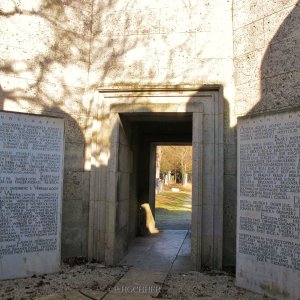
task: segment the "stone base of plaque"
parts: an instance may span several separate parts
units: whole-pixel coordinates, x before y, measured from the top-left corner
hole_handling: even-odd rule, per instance
[[[7,279],[21,278],[25,277],[29,277],[35,274],[46,274],[58,272],[60,269],[60,256],[54,253],[40,252],[38,253],[32,253],[24,255],[10,255],[2,259],[0,264],[1,268],[0,276],[0,280]]]

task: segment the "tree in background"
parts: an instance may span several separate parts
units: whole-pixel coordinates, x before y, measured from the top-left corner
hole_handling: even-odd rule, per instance
[[[174,176],[175,183],[180,182],[187,185],[188,176],[191,176],[192,172],[192,146],[159,146],[159,150],[157,152],[160,154],[156,156],[158,161],[160,158],[160,163],[156,162],[160,165],[160,172],[166,176],[170,171]]]

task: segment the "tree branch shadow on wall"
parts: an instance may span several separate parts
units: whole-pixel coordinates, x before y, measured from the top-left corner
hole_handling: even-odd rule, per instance
[[[124,66],[123,61],[127,54],[141,44],[146,48],[149,43],[148,39],[125,34],[130,23],[129,14],[124,17],[120,11],[123,26],[119,27],[120,32],[116,34],[110,21],[111,13],[118,1],[114,0],[108,1],[105,5],[101,2],[91,1],[58,1],[43,0],[34,2],[7,1],[7,7],[0,6],[1,33],[2,32],[0,70],[1,79],[0,94],[0,109],[53,116],[58,116],[64,118],[66,122],[65,177],[65,182],[72,181],[73,188],[64,188],[64,207],[66,207],[76,198],[77,203],[81,199],[81,206],[85,208],[87,195],[83,195],[77,188],[89,182],[89,171],[85,171],[84,163],[91,159],[86,149],[91,146],[91,134],[93,120],[97,118],[97,114],[94,110],[94,103],[93,94],[96,88],[109,78],[121,77],[126,78],[137,66]],[[63,257],[78,254],[87,255],[87,250],[83,245],[79,250],[77,242],[69,241],[63,248]],[[81,221],[76,219],[76,208],[68,207],[68,220],[72,220],[74,229]],[[144,15],[140,13],[136,18],[136,26],[145,26]],[[143,75],[143,80],[151,81],[154,73],[150,70]],[[66,236],[67,228],[63,224],[63,236]],[[82,235],[80,245],[88,238]]]
[[[41,4],[31,10],[20,8],[17,4],[7,12],[0,13],[3,24],[3,30],[6,39],[9,35],[15,35],[15,43],[4,39],[7,43],[4,55],[5,59],[1,65],[1,70],[5,76],[14,77],[14,81],[19,81],[16,87],[9,89],[10,83],[6,88],[6,99],[16,103],[21,106],[25,102],[25,110],[28,106],[51,107],[56,107],[74,113],[91,113],[91,100],[86,106],[82,103],[87,89],[93,90],[94,86],[89,84],[91,59],[101,58],[101,63],[105,62],[101,69],[108,69],[107,65],[115,66],[117,60],[137,45],[137,41],[132,39],[129,45],[127,35],[122,41],[122,46],[119,53],[111,53],[102,58],[104,51],[110,49],[113,32],[108,33],[105,41],[101,40],[103,29],[99,23],[93,20],[93,15],[102,17],[111,9],[116,1],[110,1],[107,6],[99,6],[94,8],[91,1],[79,4],[74,1],[53,1],[43,0]],[[20,46],[18,39],[22,39],[18,30],[29,39],[27,46],[24,39]],[[92,44],[97,44],[97,55],[92,57]],[[105,78],[105,71],[101,78],[97,78],[96,85]],[[65,2],[71,4],[65,6]],[[33,31],[31,35],[28,31]]]
[[[11,9],[0,12],[0,17],[5,25],[1,30],[6,33],[2,43],[7,43],[1,66],[3,91],[0,104],[2,109],[15,110],[40,114],[59,116],[64,118],[71,130],[66,133],[66,140],[74,132],[81,131],[80,142],[67,145],[65,155],[65,161],[70,165],[79,163],[81,173],[88,174],[83,167],[84,162],[90,159],[86,154],[86,148],[91,145],[91,137],[92,123],[97,118],[97,114],[94,110],[94,103],[89,93],[97,88],[99,84],[117,78],[122,78],[117,83],[122,84],[128,78],[135,78],[133,87],[145,84],[155,80],[157,74],[154,63],[148,70],[144,68],[143,62],[138,59],[130,65],[123,64],[126,57],[133,50],[141,46],[147,49],[151,41],[147,37],[147,28],[137,37],[129,34],[125,34],[132,21],[127,14],[124,19],[119,33],[114,33],[114,26],[105,24],[118,1],[111,1],[105,6],[101,4],[93,6],[92,1],[82,3],[78,6],[77,1],[57,1],[43,0],[32,9],[27,9],[12,0],[13,5]],[[164,57],[168,64],[182,56],[181,50],[194,41],[188,37],[178,42],[173,48],[168,46],[167,33],[161,37],[167,51]],[[167,68],[166,73],[157,80],[166,84],[174,82],[174,70]],[[66,252],[66,256],[72,255],[76,252],[86,256],[87,249],[75,250],[79,248],[70,242]],[[135,21],[137,28],[145,28],[144,15],[140,13]],[[185,81],[185,73],[190,67],[181,61],[183,69],[179,80]],[[33,43],[27,43],[20,35],[33,31],[28,37]],[[75,222],[76,210],[70,209],[68,217]],[[78,158],[71,157],[75,152],[79,155],[84,152],[83,158],[78,163]],[[64,194],[64,202],[76,197],[72,194]],[[73,175],[79,185],[84,184]],[[85,197],[80,196],[83,206]],[[74,192],[77,184],[73,181]],[[119,18],[124,18],[121,10]],[[8,38],[17,35],[13,40]],[[187,56],[192,51],[187,50]],[[63,225],[63,235],[66,229]],[[75,146],[80,150],[74,150]],[[100,20],[95,19],[100,16]],[[82,246],[84,241],[82,237]]]
[[[94,117],[93,104],[89,93],[111,78],[132,78],[132,72],[140,63],[124,66],[123,62],[127,54],[139,46],[148,46],[150,42],[146,37],[142,41],[129,35],[116,34],[108,22],[109,31],[104,32],[102,25],[118,1],[111,1],[105,6],[100,4],[93,7],[92,2],[82,2],[78,5],[76,1],[58,1],[42,0],[41,5],[31,10],[20,8],[15,3],[10,10],[0,12],[0,18],[8,26],[2,27],[2,32],[9,30],[9,26],[19,28],[21,33],[28,32],[36,25],[38,30],[34,31],[35,37],[31,36],[32,40],[38,40],[41,44],[29,43],[23,39],[21,44],[11,38],[11,33],[16,34],[14,30],[6,35],[1,44],[8,43],[1,54],[5,57],[1,60],[1,74],[0,109],[18,109],[22,111],[48,115],[56,112],[76,125],[83,132],[90,131]],[[299,41],[296,37],[299,30],[299,23],[295,22],[300,13],[298,4],[277,31],[264,56],[261,68],[261,98],[248,114],[253,114],[259,111],[267,112],[299,105],[300,86],[298,57]],[[234,148],[236,136],[235,128],[229,128],[229,108],[225,108],[225,126],[228,131],[224,136],[224,140],[231,140],[227,143]],[[155,70],[149,68],[148,72],[141,66],[140,77],[136,77],[136,84],[145,84],[155,78]],[[227,191],[231,200],[224,204],[224,210],[228,212],[228,218],[226,222],[235,223],[232,211],[234,192]],[[191,42],[187,39],[168,51],[167,61],[171,62],[179,48]],[[165,76],[159,80],[166,82],[173,82],[174,73],[168,69]],[[90,136],[85,133],[82,137],[83,144],[87,146],[91,143]],[[122,33],[126,31],[131,19],[125,17]],[[71,75],[80,74],[68,82],[64,72]],[[143,15],[138,16],[137,25],[143,25]],[[295,30],[290,31],[290,24],[294,24]],[[114,48],[116,39],[120,48]],[[283,51],[285,59],[277,51]],[[84,155],[81,163],[88,158]],[[82,21],[72,23],[72,19]],[[66,155],[70,155],[70,150],[66,150]],[[234,181],[233,173],[229,180]],[[24,21],[16,27],[20,20]],[[33,18],[33,24],[28,18]],[[50,31],[40,31],[45,28]],[[81,250],[84,255],[87,250]],[[184,72],[189,66],[185,66]],[[184,75],[180,80],[184,81]]]

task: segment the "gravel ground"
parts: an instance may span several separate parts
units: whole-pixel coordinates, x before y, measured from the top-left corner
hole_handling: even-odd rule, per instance
[[[178,300],[189,299],[214,300],[231,300],[235,299],[242,300],[250,300],[271,299],[271,298],[253,293],[237,287],[234,284],[235,278],[223,272],[208,272],[204,273],[194,272],[189,272],[187,273],[172,273],[168,275],[165,282],[160,295],[159,298],[168,299],[174,299]]]
[[[76,265],[72,265],[63,264],[60,272],[55,274],[33,276],[29,278],[0,281],[0,299],[11,300],[17,300],[34,299],[46,295],[74,290],[82,290],[85,292],[90,293],[100,291],[104,292],[112,286],[127,272],[128,268],[126,267],[116,267],[112,268],[103,266],[102,264],[94,263],[86,263],[88,264]]]
[[[98,263],[87,263],[80,265],[71,265],[63,264],[61,271],[59,273],[53,274],[34,276],[24,279],[6,280],[0,282],[0,299],[9,300],[20,300],[35,299],[45,295],[60,294],[70,291],[79,291],[85,295],[90,295],[89,299],[102,299],[102,295],[117,283],[124,275],[128,271],[129,267],[106,267]],[[269,298],[249,292],[234,285],[234,277],[222,272],[207,272],[203,273],[195,272],[190,272],[186,273],[171,273],[167,276],[162,289],[158,297],[160,299],[172,299],[176,300],[187,299],[216,300],[230,300],[234,299],[243,300],[257,300]]]

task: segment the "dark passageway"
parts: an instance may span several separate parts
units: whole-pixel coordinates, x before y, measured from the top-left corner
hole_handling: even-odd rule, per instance
[[[135,235],[132,231],[131,236],[142,235],[148,233],[142,228],[144,224],[143,216],[141,216],[140,207],[145,204],[149,205],[151,213],[154,218],[156,213],[155,209],[156,153],[156,144],[168,144],[173,143],[184,145],[188,144],[191,145],[192,139],[192,113],[127,113],[120,115],[126,133],[127,130],[130,141],[133,159],[132,166],[133,164],[132,181],[131,187],[133,191],[132,203],[132,209],[135,205],[137,211],[136,222],[136,230]],[[189,225],[182,228],[178,226],[173,229],[189,229]],[[187,216],[187,223],[189,223],[190,216]],[[134,219],[134,212],[131,210],[133,217]],[[163,228],[167,230],[172,228]],[[191,208],[191,198],[190,201]]]

